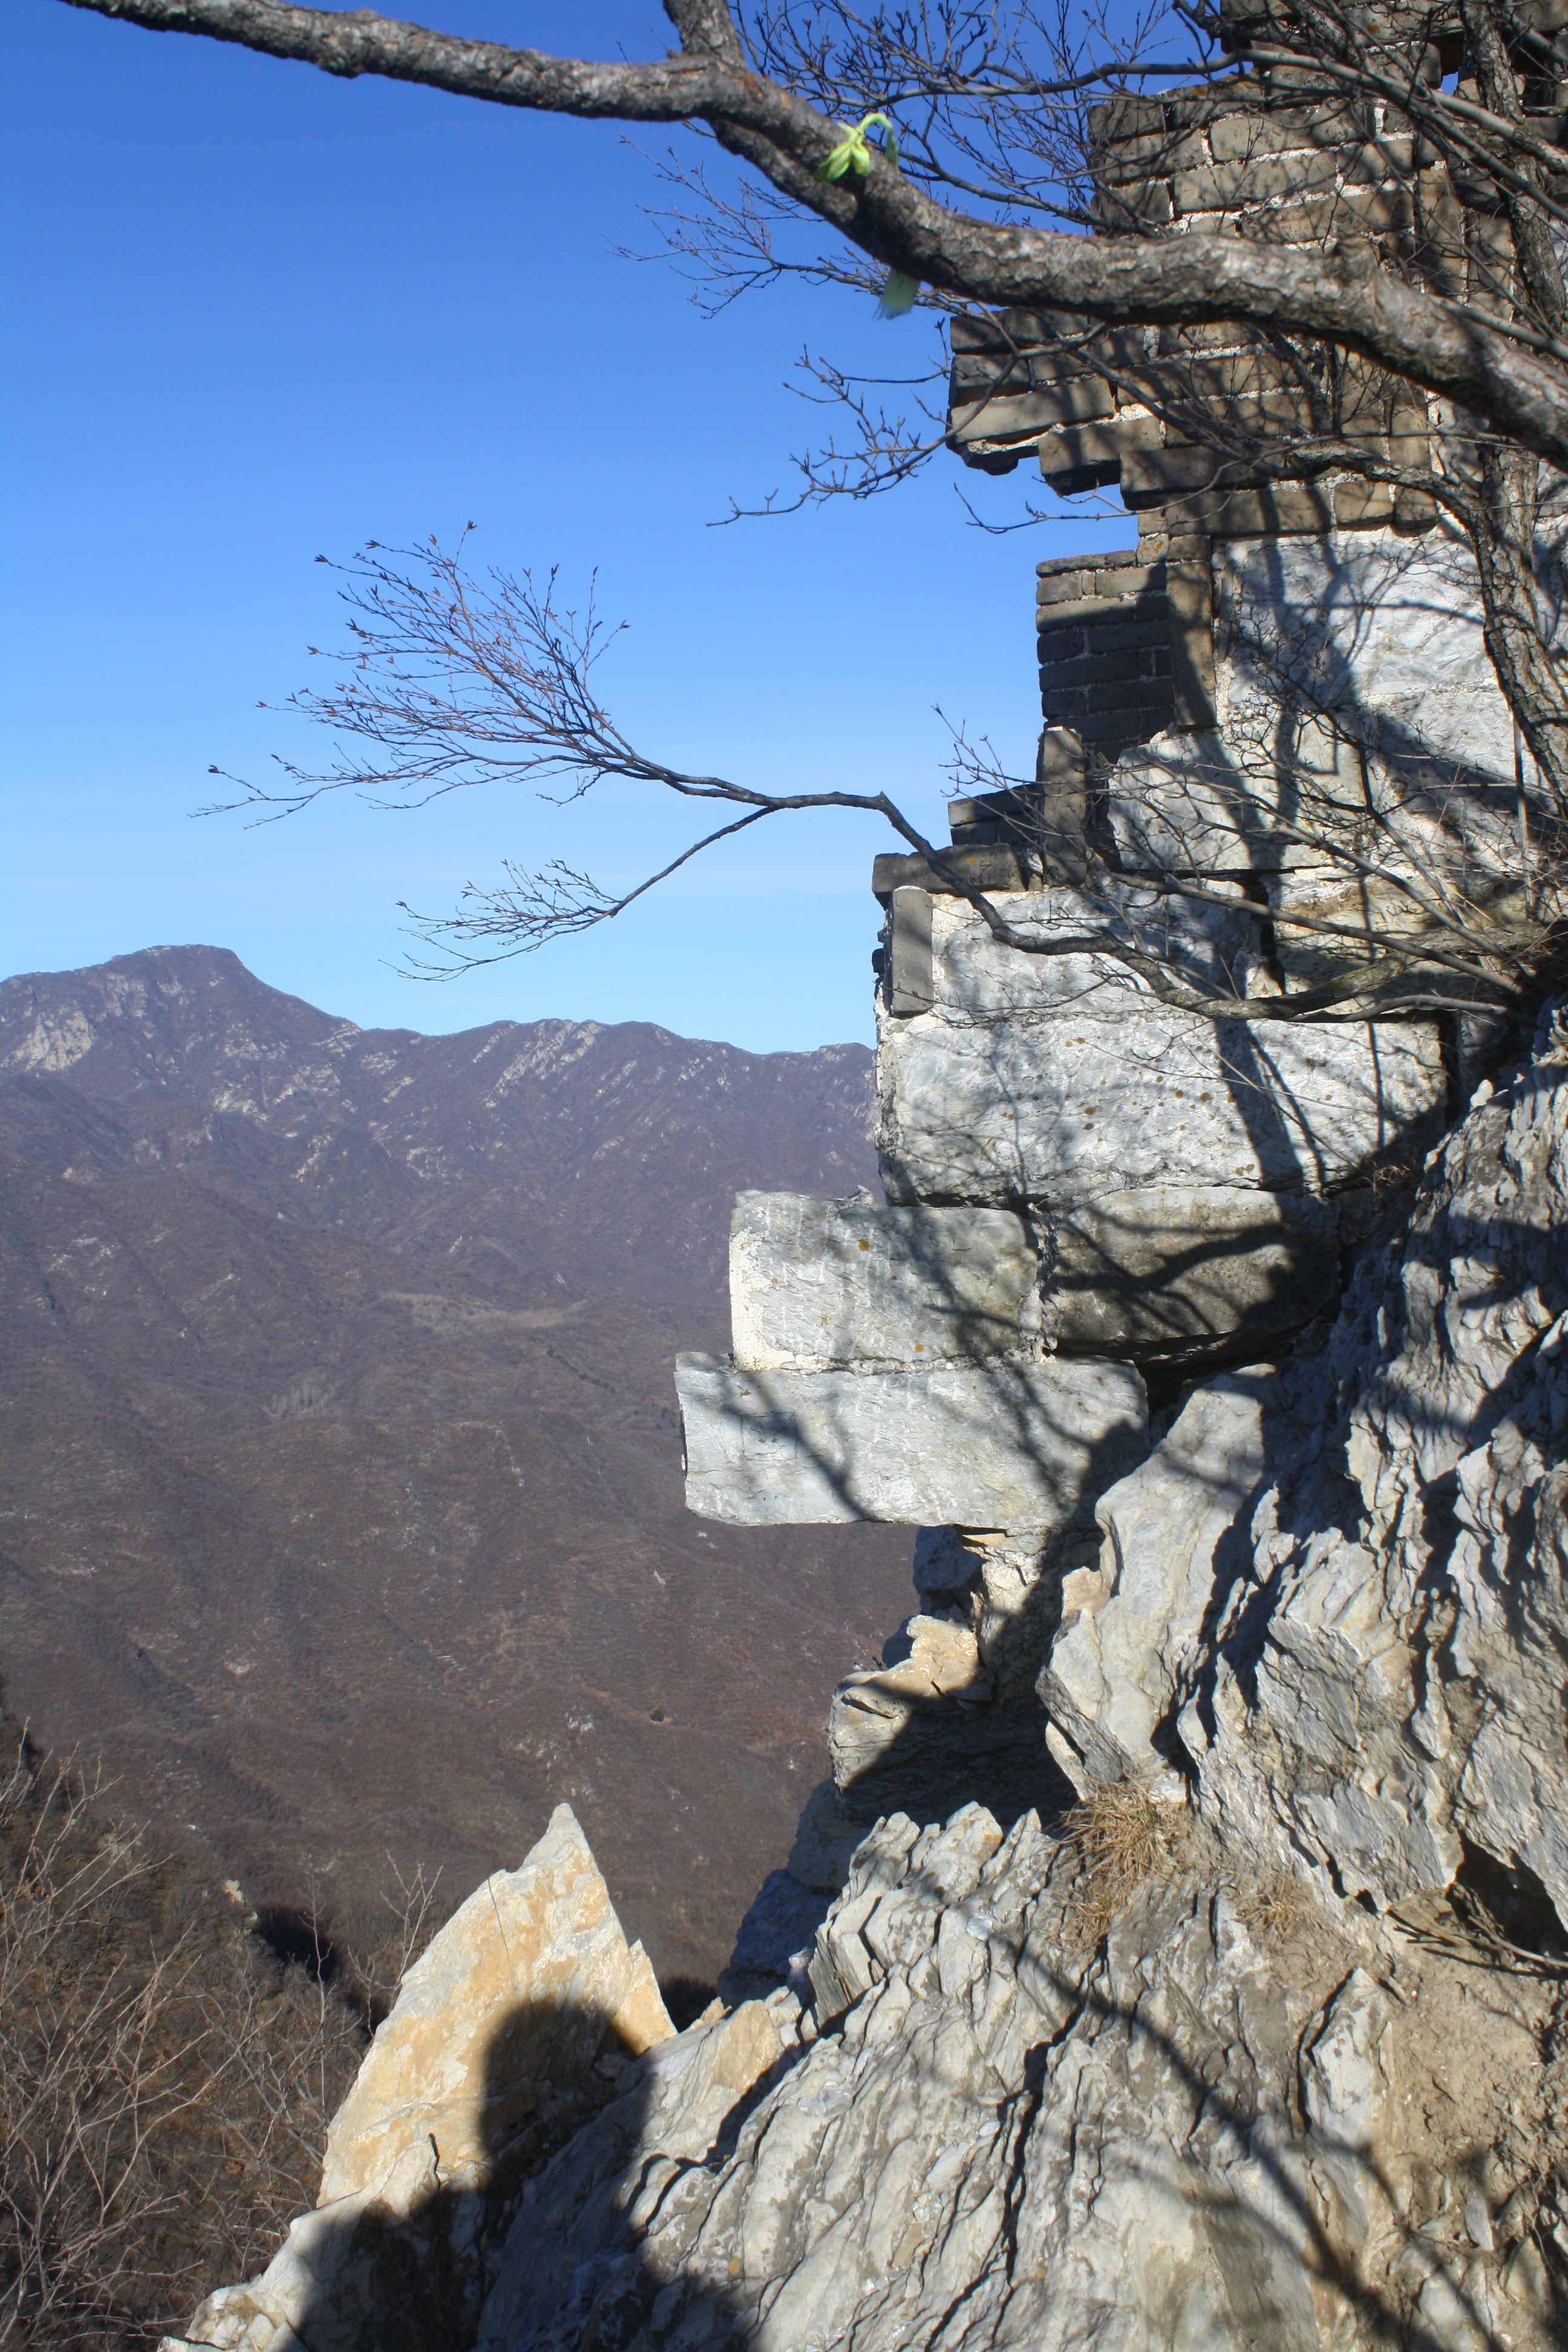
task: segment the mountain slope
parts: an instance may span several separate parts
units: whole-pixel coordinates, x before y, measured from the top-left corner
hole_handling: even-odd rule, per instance
[[[638,1025],[503,1024],[453,1039],[360,1031],[260,985],[230,955],[195,948],[0,986],[0,1666],[40,1738],[103,1753],[128,1797],[195,1829],[258,1902],[354,1910],[386,1875],[385,1855],[445,1864],[454,1894],[524,1850],[562,1798],[577,1807],[627,1919],[666,1975],[711,1979],[754,1885],[780,1860],[819,1759],[831,1685],[908,1605],[908,1535],[870,1528],[750,1532],[705,1528],[684,1514],[670,1360],[678,1347],[727,1344],[723,1252],[731,1194],[748,1183],[839,1192],[874,1178],[865,1049],[760,1058]]]

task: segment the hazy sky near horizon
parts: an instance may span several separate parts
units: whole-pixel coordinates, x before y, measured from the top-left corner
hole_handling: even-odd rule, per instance
[[[998,540],[969,527],[955,483],[994,521],[1021,512],[1026,473],[991,482],[943,458],[894,497],[715,530],[714,519],[790,481],[789,459],[825,423],[785,387],[803,343],[870,373],[914,373],[933,331],[921,319],[886,325],[860,298],[796,289],[751,297],[709,322],[667,263],[623,258],[616,246],[655,247],[657,135],[633,145],[616,127],[559,122],[372,80],[345,82],[225,46],[113,25],[48,0],[7,0],[4,172],[6,468],[0,973],[78,967],[157,942],[230,947],[264,980],[366,1024],[449,1030],[501,1017],[641,1020],[763,1051],[871,1036],[869,860],[892,837],[869,818],[777,818],[703,859],[611,925],[437,988],[401,979],[401,900],[444,913],[466,883],[561,856],[611,886],[641,877],[690,837],[679,806],[622,787],[554,812],[526,787],[465,794],[390,815],[341,799],[277,825],[193,814],[213,793],[208,765],[264,778],[271,754],[321,758],[300,722],[258,708],[317,677],[304,648],[340,642],[331,575],[312,560],[477,525],[475,561],[548,569],[629,625],[601,676],[611,712],[640,747],[670,761],[778,788],[886,788],[931,827],[941,825],[947,712],[1026,770],[1039,722],[1032,629],[1032,569],[1040,557],[1131,541],[1133,526],[1078,518]],[[427,0],[405,12],[456,31],[581,54],[654,54],[668,44],[658,1]]]

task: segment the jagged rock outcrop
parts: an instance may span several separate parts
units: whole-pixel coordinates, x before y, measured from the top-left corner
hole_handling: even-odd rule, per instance
[[[1463,1969],[1388,1950],[1365,1916],[1310,1909],[1302,1930],[1280,1937],[1200,1840],[1153,1876],[1100,1940],[1080,1854],[1026,1815],[1006,1836],[979,1806],[924,1832],[896,1815],[868,1837],[816,1943],[810,1972],[816,2011],[721,2112],[704,2040],[656,2053],[615,2106],[580,2134],[526,2193],[479,2328],[483,2352],[582,2352],[589,2346],[717,2347],[1371,2347],[1409,2325],[1423,2346],[1468,2352],[1488,2337],[1545,2352],[1553,2315],[1521,2246],[1526,2132],[1541,2113],[1540,1993],[1515,2017],[1467,1999]],[[1458,2095],[1479,2159],[1456,2165],[1428,2112]],[[787,1993],[768,2012],[744,2007],[712,2032],[761,2033],[744,2021],[787,2016]]]
[[[494,1874],[463,1904],[409,1971],[330,2128],[317,2210],[296,2221],[284,2245],[259,2280],[216,2293],[199,2310],[185,2341],[253,2352],[342,2352],[470,2341],[499,2230],[520,2180],[611,2096],[623,2069],[675,2032],[641,1944],[627,1946],[604,1881],[571,1808],[562,1805],[518,1872]]]
[[[1406,1236],[1366,1259],[1327,1349],[1273,1373],[1237,1374],[1196,1391],[1149,1462],[1101,1497],[1104,1561],[1064,1623],[1041,1685],[1061,1756],[1089,1781],[1173,1759],[1194,1772],[1205,1817],[1342,1896],[1367,1895],[1381,1907],[1453,1879],[1468,1845],[1537,1880],[1568,1926],[1568,1768],[1563,1701],[1568,1636],[1563,1444],[1568,1423],[1568,1037],[1547,1021],[1531,1062],[1499,1087],[1486,1082],[1467,1117],[1429,1160]]]
[[[541,2115],[587,2076],[605,2050],[637,2056],[674,2032],[641,1943],[627,1946],[601,1874],[570,1806],[562,1805],[519,1871],[496,1874],[471,1895],[412,1967],[329,2133],[318,2205],[369,2189],[385,2197],[414,2153],[422,2178],[433,2168],[443,2186],[482,2184],[521,2163],[548,2124]]]

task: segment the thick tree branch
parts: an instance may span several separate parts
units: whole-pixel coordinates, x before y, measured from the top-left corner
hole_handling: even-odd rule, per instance
[[[706,124],[721,144],[881,263],[950,294],[993,307],[1059,307],[1110,321],[1186,324],[1226,320],[1329,337],[1484,418],[1493,430],[1568,469],[1568,373],[1513,338],[1506,324],[1404,282],[1362,249],[1306,250],[1203,233],[1156,238],[1089,238],[966,217],[934,202],[887,160],[826,185],[815,175],[839,137],[837,125],[781,84],[745,68],[730,10],[719,0],[670,0],[669,11],[684,43],[680,55],[657,64],[596,64],[450,37],[364,12],[351,16],[293,5],[290,0],[68,0],[68,4],[156,30],[205,34],[346,76],[376,73],[493,102],[586,118]]]

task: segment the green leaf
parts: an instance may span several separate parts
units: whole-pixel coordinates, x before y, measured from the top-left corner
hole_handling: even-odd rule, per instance
[[[894,170],[898,167],[896,131],[886,114],[874,110],[855,126],[838,125],[844,136],[816,173],[819,180],[828,183],[837,182],[851,171],[862,178],[868,173],[874,155],[865,135],[871,126],[880,126],[885,134],[883,157]]]
[[[885,319],[895,319],[907,314],[914,305],[920,289],[920,280],[896,269],[890,269],[886,280],[879,305],[878,315]]]

